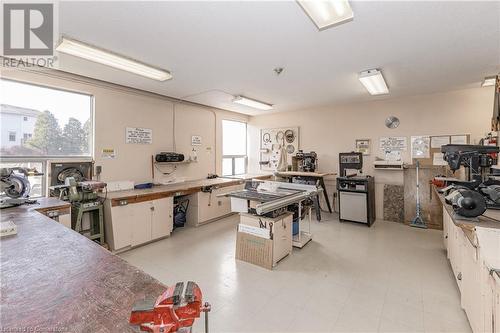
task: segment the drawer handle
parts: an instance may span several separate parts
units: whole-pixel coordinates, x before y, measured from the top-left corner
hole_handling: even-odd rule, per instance
[[[462,279],[462,274],[460,271],[457,276],[457,280],[461,281]]]
[[[448,235],[447,236],[446,234],[445,239],[448,239]]]

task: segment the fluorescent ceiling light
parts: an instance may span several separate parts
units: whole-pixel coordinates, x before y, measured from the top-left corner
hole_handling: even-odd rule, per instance
[[[271,110],[273,109],[273,105],[262,102],[252,99],[241,96],[235,96],[235,97],[232,102],[239,104],[258,109],[263,110]]]
[[[347,0],[297,0],[297,2],[319,30],[323,30],[339,24],[344,23],[353,19],[353,12]]]
[[[56,49],[57,51],[109,66],[115,68],[160,81],[170,80],[172,76],[169,71],[168,71],[151,66],[130,58],[78,41],[66,38],[63,38],[61,42]]]
[[[490,77],[486,77],[482,83],[481,86],[483,87],[494,86],[496,83],[496,76],[492,76]]]
[[[376,69],[364,71],[359,74],[359,80],[365,87],[371,95],[375,95],[388,94],[389,91],[383,76],[380,70]]]

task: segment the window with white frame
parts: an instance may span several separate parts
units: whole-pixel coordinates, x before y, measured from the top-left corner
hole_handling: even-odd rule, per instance
[[[40,172],[47,174],[47,161],[57,159],[92,159],[93,123],[93,96],[5,79],[0,79],[0,89],[2,93],[2,99],[0,107],[0,124],[1,128],[0,149],[0,167],[34,167]],[[31,196],[41,196],[45,191],[45,185],[41,176],[29,178],[32,189]]]
[[[247,169],[247,124],[243,122],[227,120],[222,120],[222,176],[245,174]]]

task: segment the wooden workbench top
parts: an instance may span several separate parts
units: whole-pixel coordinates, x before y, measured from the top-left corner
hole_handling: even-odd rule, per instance
[[[443,205],[443,209],[447,210],[453,221],[456,225],[464,229],[474,230],[475,227],[482,227],[487,228],[500,229],[500,210],[488,209],[483,215],[478,217],[478,221],[471,220],[459,219],[455,218],[454,210],[451,205],[447,204],[445,201],[444,195],[438,192],[437,193],[437,188],[433,185],[434,192],[438,197]]]
[[[485,264],[497,273],[500,278],[500,210],[488,209],[483,216],[478,217],[478,221],[457,219],[454,213],[452,206],[446,203],[443,194],[437,192],[437,188],[433,185],[434,192],[439,198],[443,205],[443,209],[447,211],[454,224],[462,229],[465,235],[474,247],[480,247],[485,259]],[[491,220],[495,219],[499,221]]]
[[[280,171],[275,173],[277,176],[284,177],[302,176],[303,177],[318,177],[334,176],[338,174],[334,172],[327,172],[323,173],[313,172],[292,171],[291,171]]]
[[[111,192],[107,193],[106,198],[112,200],[122,200],[145,196],[150,196],[152,200],[161,197],[184,195],[199,192],[202,187],[209,186],[225,187],[240,184],[249,179],[261,179],[270,178],[271,174],[258,175],[246,174],[248,175],[233,176],[234,178],[221,177],[213,179],[206,179],[194,180],[182,182],[163,185],[156,185],[149,189],[135,189]]]
[[[0,218],[1,222],[12,221],[17,225],[17,234],[1,238],[0,262],[1,266],[0,295],[1,308],[0,319],[2,330],[16,332],[138,332],[136,328],[129,325],[128,320],[133,302],[146,297],[156,297],[166,289],[161,283],[85,237],[37,212],[37,209],[54,209],[68,204],[55,198],[39,199],[39,205],[21,206],[2,210]]]

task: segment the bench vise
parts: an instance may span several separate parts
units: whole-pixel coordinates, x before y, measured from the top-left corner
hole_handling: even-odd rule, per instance
[[[190,329],[194,323],[195,319],[200,317],[201,312],[205,312],[205,332],[208,332],[208,313],[211,308],[209,303],[202,304],[202,293],[200,288],[195,282],[189,281],[184,289],[184,282],[178,282],[175,286],[171,286],[156,299],[148,299],[134,303],[129,322],[132,325],[139,325],[141,331],[156,333],[190,332]]]

